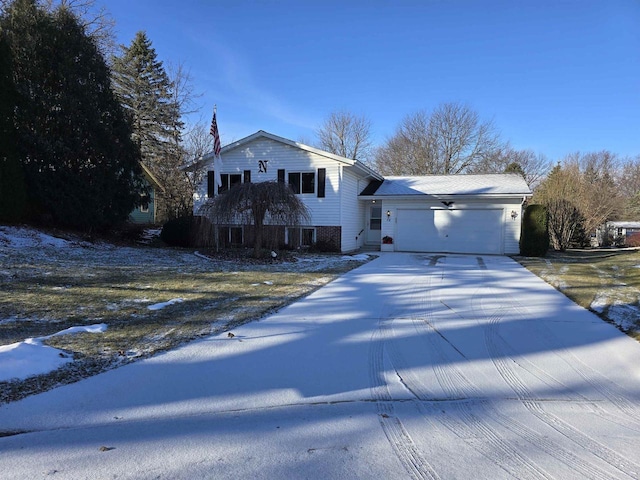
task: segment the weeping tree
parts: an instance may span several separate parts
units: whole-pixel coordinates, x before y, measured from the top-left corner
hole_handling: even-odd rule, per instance
[[[255,230],[254,249],[253,254],[256,258],[260,257],[265,234],[265,225],[273,225],[292,226],[299,225],[310,220],[310,215],[306,206],[293,191],[289,185],[281,182],[267,181],[268,182],[238,184],[226,192],[217,196],[203,207],[203,213],[215,224],[236,224],[253,225]]]

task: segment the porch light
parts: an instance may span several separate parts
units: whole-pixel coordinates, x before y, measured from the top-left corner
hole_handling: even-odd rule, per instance
[[[518,213],[514,210],[512,210],[511,215],[512,220],[514,220],[515,221],[518,216]]]
[[[389,221],[390,221],[391,213],[390,209],[389,211],[388,209],[386,213],[387,219]]]

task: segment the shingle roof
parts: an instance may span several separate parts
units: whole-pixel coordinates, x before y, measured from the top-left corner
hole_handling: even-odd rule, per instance
[[[607,222],[607,226],[611,228],[619,228],[636,229],[640,229],[640,222],[632,221],[609,221],[611,222]]]
[[[486,174],[484,175],[434,175],[405,177],[395,176],[385,177],[383,182],[374,193],[368,188],[361,194],[380,196],[416,195],[446,195],[509,194],[528,195],[532,193],[524,179],[519,174]]]

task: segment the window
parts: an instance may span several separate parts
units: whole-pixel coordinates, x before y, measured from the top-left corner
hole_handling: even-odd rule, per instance
[[[294,193],[299,194],[311,194],[315,193],[315,173],[289,172],[288,177],[289,184],[294,192]]]
[[[219,244],[224,247],[233,246],[239,246],[243,244],[243,226],[230,226],[228,227],[220,227],[218,235],[219,235]]]
[[[149,211],[149,204],[151,203],[151,199],[149,194],[141,194],[140,196],[139,211],[142,213],[148,213]]]
[[[315,242],[315,229],[309,228],[302,228],[301,231],[301,246],[308,247],[308,246],[312,246]]]
[[[370,212],[370,230],[381,230],[382,214],[382,207],[376,206],[372,206]]]
[[[242,174],[221,174],[221,185],[218,189],[218,193],[222,193],[228,190],[237,184],[242,184]]]
[[[243,243],[243,228],[241,227],[230,227],[229,230],[229,236],[230,244],[233,245],[242,245]]]
[[[309,247],[316,243],[316,232],[315,228],[287,228],[286,235],[287,233],[286,244],[292,248]]]

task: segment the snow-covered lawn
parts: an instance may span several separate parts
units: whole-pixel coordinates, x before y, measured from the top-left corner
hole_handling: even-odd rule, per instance
[[[422,255],[386,253],[262,320],[234,327],[232,332],[208,336],[173,350],[0,407],[0,475],[13,480],[40,478],[198,479],[227,478],[543,479],[640,478],[640,344],[576,304],[510,259],[496,256]]]
[[[194,338],[220,331],[253,319],[257,319],[332,280],[338,275],[369,260],[369,256],[303,255],[290,261],[260,264],[211,258],[196,251],[143,247],[119,247],[105,243],[92,243],[71,238],[58,238],[34,229],[0,226],[0,403],[64,383],[174,347]],[[92,324],[104,324],[105,328],[100,334],[88,333]]]
[[[555,252],[542,259],[529,258],[520,260],[524,265],[580,305],[593,311],[640,341],[640,267],[640,250],[602,250],[600,251],[576,251],[561,253]]]

